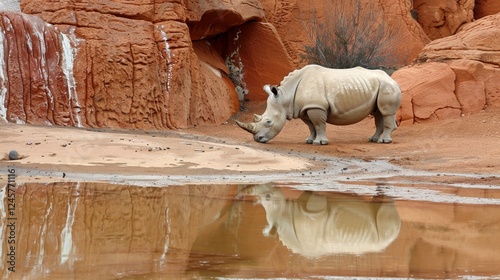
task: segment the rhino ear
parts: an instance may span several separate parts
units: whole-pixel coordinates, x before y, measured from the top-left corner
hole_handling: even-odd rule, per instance
[[[273,86],[267,85],[264,86],[264,91],[270,95],[270,96],[274,96],[275,98],[278,97],[279,94],[278,87],[274,85]]]

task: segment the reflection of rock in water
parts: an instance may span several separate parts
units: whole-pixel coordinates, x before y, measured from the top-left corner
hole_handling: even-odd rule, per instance
[[[211,277],[257,278],[261,277],[294,278],[327,275],[382,277],[433,277],[456,278],[474,271],[475,275],[498,275],[500,240],[498,233],[500,223],[499,206],[444,204],[398,200],[395,212],[392,200],[382,195],[371,198],[327,192],[323,193],[306,192],[289,188],[274,188],[270,186],[202,185],[158,187],[140,187],[93,183],[59,183],[55,184],[20,184],[16,191],[16,257],[16,272],[11,276],[6,270],[6,261],[0,268],[0,278],[53,279],[113,279],[117,278],[152,279],[187,279]],[[7,256],[8,226],[0,223],[0,250],[3,257]],[[7,197],[4,189],[0,194],[0,217],[7,217]],[[491,190],[485,195],[500,196],[499,190]],[[400,229],[399,215],[403,220]],[[264,227],[268,236],[261,233]],[[378,253],[362,253],[384,250]]]
[[[52,183],[50,184],[29,184],[19,185],[16,191],[16,272],[12,275],[4,268],[0,270],[0,279],[8,278],[45,279],[113,279],[118,276],[145,275],[144,280],[158,274],[174,280],[184,273],[188,264],[189,248],[196,236],[198,229],[215,220],[230,198],[236,194],[237,188],[231,185],[166,187],[167,188],[126,186],[97,183]],[[2,257],[7,254],[7,243],[2,237],[8,236],[7,228],[0,223],[0,246]],[[0,208],[0,217],[5,214],[7,203],[5,209]],[[0,192],[0,198],[5,198],[5,192]]]
[[[242,193],[258,196],[258,202],[265,208],[268,225],[264,230],[265,235],[271,234],[275,231],[284,245],[294,252],[307,257],[318,257],[323,255],[344,253],[351,254],[359,254],[382,251],[398,237],[401,221],[392,199],[376,197],[371,202],[354,195],[330,193],[326,196],[308,191],[303,193],[297,200],[287,200],[280,188],[276,188],[269,185],[258,185],[245,189]]]

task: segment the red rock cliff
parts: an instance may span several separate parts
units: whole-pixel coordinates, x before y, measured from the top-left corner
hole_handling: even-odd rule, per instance
[[[0,13],[0,60],[3,66],[0,70],[0,119],[15,122],[93,127],[111,127],[153,129],[178,128],[200,125],[223,123],[239,110],[239,99],[262,100],[268,96],[261,90],[264,84],[278,84],[288,72],[307,63],[300,59],[308,40],[303,23],[316,10],[320,20],[337,15],[335,11],[323,10],[324,2],[319,0],[307,3],[296,0],[250,0],[238,1],[156,0],[152,1],[136,0],[95,0],[71,1],[21,0],[21,13]],[[477,29],[466,28],[472,24],[473,18],[495,13],[498,7],[490,1],[453,1],[359,0],[363,7],[372,7],[380,15],[379,19],[393,30],[388,49],[389,57],[388,66],[401,66],[411,64],[417,57],[420,62],[439,53],[437,60],[457,59],[457,55],[471,56],[470,52],[455,52],[453,45],[463,42],[451,40],[442,48],[430,51],[434,43],[424,48],[431,38],[446,38],[463,31],[464,38]],[[480,71],[470,76],[459,74],[466,82],[453,85],[459,89],[453,104],[427,104],[431,99],[422,99],[421,107],[443,108],[442,112],[435,114],[438,118],[477,111],[481,104],[496,104],[494,94],[479,100],[462,93],[479,79],[485,86],[493,83],[489,77],[486,83]],[[494,52],[483,52],[476,61],[487,62],[498,57]],[[436,110],[430,109],[433,113],[412,113],[411,120],[429,119]],[[400,75],[401,84],[412,84],[415,76]],[[489,44],[482,34],[479,42]],[[405,91],[408,96],[415,96],[414,91]]]
[[[22,13],[0,14],[4,22],[15,22],[12,27],[3,24],[1,31],[5,38],[2,42],[5,70],[1,79],[3,104],[0,117],[11,122],[44,123],[96,127],[114,127],[151,129],[176,128],[208,124],[221,124],[239,110],[237,89],[251,97],[259,94],[264,83],[278,83],[285,74],[292,70],[292,65],[273,26],[262,21],[264,15],[259,1],[246,1],[235,3],[231,1],[182,1],[78,1],[21,1]],[[270,56],[256,54],[253,42],[268,43]],[[65,52],[69,54],[73,66],[65,65],[61,57]],[[228,65],[238,70],[230,72]],[[64,74],[72,74],[69,81]],[[242,82],[239,88],[233,84]],[[35,47],[33,51],[25,46]]]

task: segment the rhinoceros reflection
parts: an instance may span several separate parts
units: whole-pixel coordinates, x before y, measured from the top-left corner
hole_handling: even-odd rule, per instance
[[[263,231],[264,235],[277,234],[282,243],[294,252],[312,258],[330,254],[359,254],[382,251],[396,239],[400,230],[401,221],[392,199],[382,196],[378,196],[368,201],[359,196],[334,193],[327,196],[308,191],[301,194],[297,200],[288,200],[281,189],[267,185],[258,185],[245,188],[239,194],[256,196],[258,202],[264,207],[268,224]]]

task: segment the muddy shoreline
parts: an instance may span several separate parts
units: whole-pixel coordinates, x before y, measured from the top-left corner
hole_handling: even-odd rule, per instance
[[[239,129],[231,119],[226,124],[214,127],[200,127],[175,131],[143,131],[100,129],[83,129],[46,126],[6,124],[0,125],[0,129],[5,136],[0,141],[4,156],[0,163],[0,168],[14,167],[23,181],[55,181],[82,180],[86,181],[155,182],[154,185],[169,184],[183,184],[188,181],[201,182],[247,182],[280,181],[317,182],[324,185],[330,181],[360,178],[427,176],[428,180],[443,183],[457,183],[461,182],[482,184],[486,181],[494,185],[500,185],[500,144],[500,109],[491,109],[475,115],[427,124],[404,125],[394,132],[394,144],[377,144],[366,141],[374,128],[373,120],[369,118],[358,124],[344,127],[328,126],[327,133],[331,143],[326,146],[306,145],[301,137],[307,137],[307,127],[299,120],[289,121],[280,135],[266,144],[255,143],[249,134]],[[13,149],[17,150],[23,159],[10,161],[6,153]],[[253,113],[263,109],[258,106],[236,117],[244,121]]]

